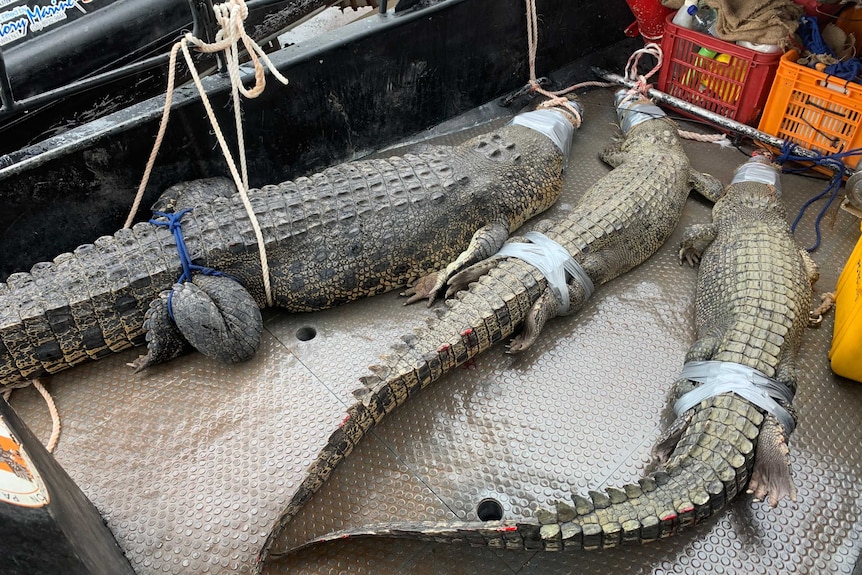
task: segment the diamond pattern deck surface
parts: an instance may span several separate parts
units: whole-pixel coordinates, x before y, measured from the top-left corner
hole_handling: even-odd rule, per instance
[[[386,419],[360,445],[280,536],[280,549],[335,530],[377,521],[474,518],[477,502],[489,496],[501,501],[507,518],[524,517],[549,500],[637,479],[648,464],[650,447],[665,423],[665,398],[694,336],[693,307],[696,271],[677,264],[676,249],[686,224],[709,221],[709,204],[692,197],[674,235],[656,256],[640,267],[599,289],[582,313],[550,322],[535,347],[520,357],[508,356],[501,344],[432,385]],[[360,374],[403,333],[421,325],[430,311],[423,307],[402,307],[397,294],[392,293],[317,314],[268,313],[262,349],[252,362],[226,368],[195,353],[135,377],[125,364],[137,355],[132,351],[55,376],[49,385],[63,417],[64,431],[56,457],[100,510],[138,573],[248,573],[263,541],[322,441],[339,422]],[[829,315],[820,329],[808,330],[802,347],[797,405],[801,421],[790,442],[798,500],[771,508],[744,495],[715,519],[653,545],[590,553],[512,552],[392,540],[337,542],[320,546],[266,565],[268,574],[405,573],[634,574],[850,574],[862,547],[860,521],[862,470],[862,385],[832,375],[827,358],[833,321]],[[585,95],[585,123],[575,137],[563,197],[549,214],[564,212],[590,183],[608,171],[596,154],[613,136],[612,94],[601,90]],[[823,221],[823,245],[813,256],[822,269],[818,291],[830,291],[859,236],[858,220],[841,211]],[[744,158],[738,151],[693,141],[685,145],[695,167],[727,181]],[[32,389],[15,392],[11,403],[39,436],[47,438],[51,426],[40,398]],[[790,215],[824,186],[821,180],[784,175],[784,196]],[[814,212],[802,219],[797,236],[802,245],[812,244]],[[304,342],[295,335],[301,327],[313,327],[318,335]]]

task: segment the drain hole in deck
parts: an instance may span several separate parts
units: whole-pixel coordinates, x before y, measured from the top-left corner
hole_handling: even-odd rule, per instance
[[[304,326],[296,330],[295,336],[298,340],[303,341],[308,341],[316,337],[317,333],[315,328],[310,326]]]
[[[488,498],[488,499],[481,500],[477,506],[476,512],[479,520],[484,521],[493,521],[502,519],[503,515],[503,508],[500,502],[494,499]]]

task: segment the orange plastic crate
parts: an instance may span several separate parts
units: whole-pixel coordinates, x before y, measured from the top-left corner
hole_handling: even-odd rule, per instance
[[[673,24],[671,15],[667,19],[661,46],[664,59],[658,82],[659,90],[688,102],[742,123],[751,124],[756,121],[763,109],[781,57],[781,53],[764,54]],[[702,47],[719,55],[712,58],[700,54]],[[683,110],[679,110],[682,114],[692,117]]]
[[[862,85],[826,75],[814,69],[796,64],[798,53],[790,50],[782,58],[758,129],[823,154],[837,153],[862,146]],[[855,168],[861,156],[851,156],[844,159],[845,166]]]

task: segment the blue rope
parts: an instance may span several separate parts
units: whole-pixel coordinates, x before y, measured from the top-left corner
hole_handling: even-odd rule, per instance
[[[149,223],[161,227],[167,227],[174,237],[179,257],[183,272],[176,282],[178,284],[191,280],[194,272],[200,273],[206,275],[230,277],[223,273],[211,268],[192,263],[183,235],[181,221],[183,216],[187,213],[191,212],[194,208],[187,208],[178,212],[168,213],[154,211],[154,216],[165,218],[168,220],[164,221],[154,219],[150,219]],[[168,312],[172,321],[174,318],[172,306],[173,288],[168,298]]]
[[[791,151],[797,146],[789,141],[785,141],[781,149],[781,153],[776,159],[777,163],[782,164],[787,161],[800,162],[810,162],[814,165],[818,165],[833,170],[833,176],[824,191],[804,202],[791,226],[791,231],[795,232],[797,226],[809,206],[828,195],[828,200],[816,217],[814,226],[816,237],[814,245],[805,249],[810,253],[819,248],[821,241],[821,234],[820,225],[822,219],[835,199],[842,184],[845,173],[845,165],[842,160],[847,157],[862,155],[862,148],[858,148],[826,155],[819,154],[814,157],[806,157],[798,155]],[[811,166],[795,169],[782,169],[786,173],[797,173],[808,170]]]
[[[820,32],[816,19],[802,15],[797,31],[806,49],[813,54],[825,54],[837,59],[837,55],[824,41]],[[826,66],[825,73],[830,76],[834,76],[849,81],[854,81],[862,72],[862,59],[855,57]]]

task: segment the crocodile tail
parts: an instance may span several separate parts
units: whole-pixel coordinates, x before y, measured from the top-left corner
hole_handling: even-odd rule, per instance
[[[339,463],[348,456],[363,437],[389,413],[415,393],[439,379],[445,374],[514,333],[546,285],[540,274],[530,272],[529,267],[502,260],[498,266],[472,284],[469,289],[444,302],[445,307],[439,309],[439,317],[429,319],[426,327],[401,337],[401,342],[393,346],[391,353],[382,357],[382,364],[370,367],[371,373],[361,378],[363,386],[354,392],[357,401],[351,405],[337,429],[333,431],[309,468],[303,482],[289,502],[263,547],[260,562],[264,560],[280,532],[325,482]]]
[[[604,493],[591,491],[586,498],[575,494],[570,502],[556,502],[548,509],[539,509],[533,518],[522,520],[389,523],[331,533],[292,549],[290,553],[328,541],[364,537],[392,537],[510,549],[541,549],[548,550],[613,548],[624,544],[650,541],[670,536],[681,529],[710,517],[727,504],[746,487],[753,465],[757,440],[764,417],[759,410],[745,400],[731,394],[724,394],[704,401],[692,410],[690,421],[670,458],[663,468],[645,475],[638,483],[618,488],[608,487]]]
[[[0,388],[63,370],[83,362],[131,347],[144,341],[144,317],[150,303],[159,292],[170,287],[179,272],[177,264],[171,264],[164,254],[174,251],[171,235],[144,222],[124,229],[56,257],[52,262],[37,263],[29,273],[23,272],[10,275],[5,283],[0,283]]]

